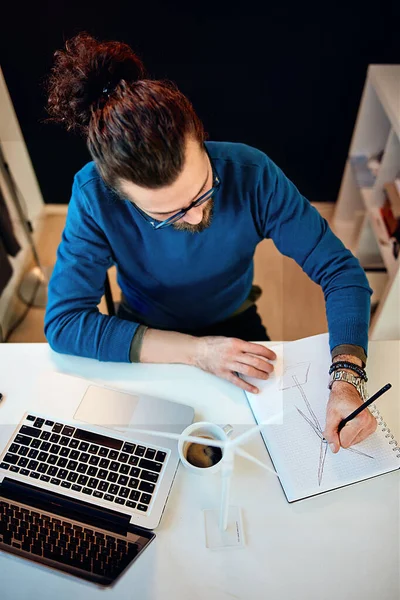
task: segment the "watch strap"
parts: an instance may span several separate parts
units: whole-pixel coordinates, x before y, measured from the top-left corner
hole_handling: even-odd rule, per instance
[[[356,388],[362,399],[364,401],[368,398],[367,389],[364,381],[361,377],[357,377],[351,373],[347,371],[341,370],[334,370],[330,375],[330,380],[328,386],[329,389],[332,389],[333,383],[336,381],[343,381],[352,385]]]

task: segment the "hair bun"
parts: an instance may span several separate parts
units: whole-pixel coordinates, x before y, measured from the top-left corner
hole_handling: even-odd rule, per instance
[[[141,61],[127,44],[119,42],[100,42],[87,33],[81,33],[66,42],[65,49],[55,52],[55,62],[48,83],[48,111],[53,121],[61,122],[69,129],[86,129],[89,123],[93,108],[112,93],[122,80],[128,83],[133,83],[144,77],[144,67]]]

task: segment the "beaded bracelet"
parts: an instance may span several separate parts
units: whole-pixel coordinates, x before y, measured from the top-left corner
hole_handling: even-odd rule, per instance
[[[341,369],[349,369],[357,374],[366,382],[369,380],[364,369],[358,365],[354,363],[346,361],[338,361],[334,363],[333,362],[329,370],[329,375],[334,371]]]

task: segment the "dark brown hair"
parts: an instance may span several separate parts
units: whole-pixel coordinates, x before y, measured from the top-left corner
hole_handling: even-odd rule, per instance
[[[89,151],[103,179],[108,185],[117,190],[119,179],[125,179],[141,186],[155,189],[173,183],[184,167],[186,138],[191,135],[202,144],[205,138],[204,129],[190,102],[171,81],[146,79],[144,67],[141,61],[128,45],[120,42],[99,42],[87,33],[80,33],[66,43],[65,50],[55,51],[55,62],[48,83],[48,111],[52,121],[61,122],[70,130],[80,131],[86,137]]]

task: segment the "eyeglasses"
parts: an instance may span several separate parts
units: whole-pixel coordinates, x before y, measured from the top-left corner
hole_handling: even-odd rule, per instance
[[[212,198],[220,186],[221,182],[216,170],[213,162],[206,148],[205,149],[209,158],[212,170],[213,178],[213,187],[208,191],[193,202],[186,208],[181,210],[172,216],[160,222],[153,219],[133,203],[131,203],[137,212],[156,230],[162,229],[171,225],[179,220],[194,207],[198,207]]]

